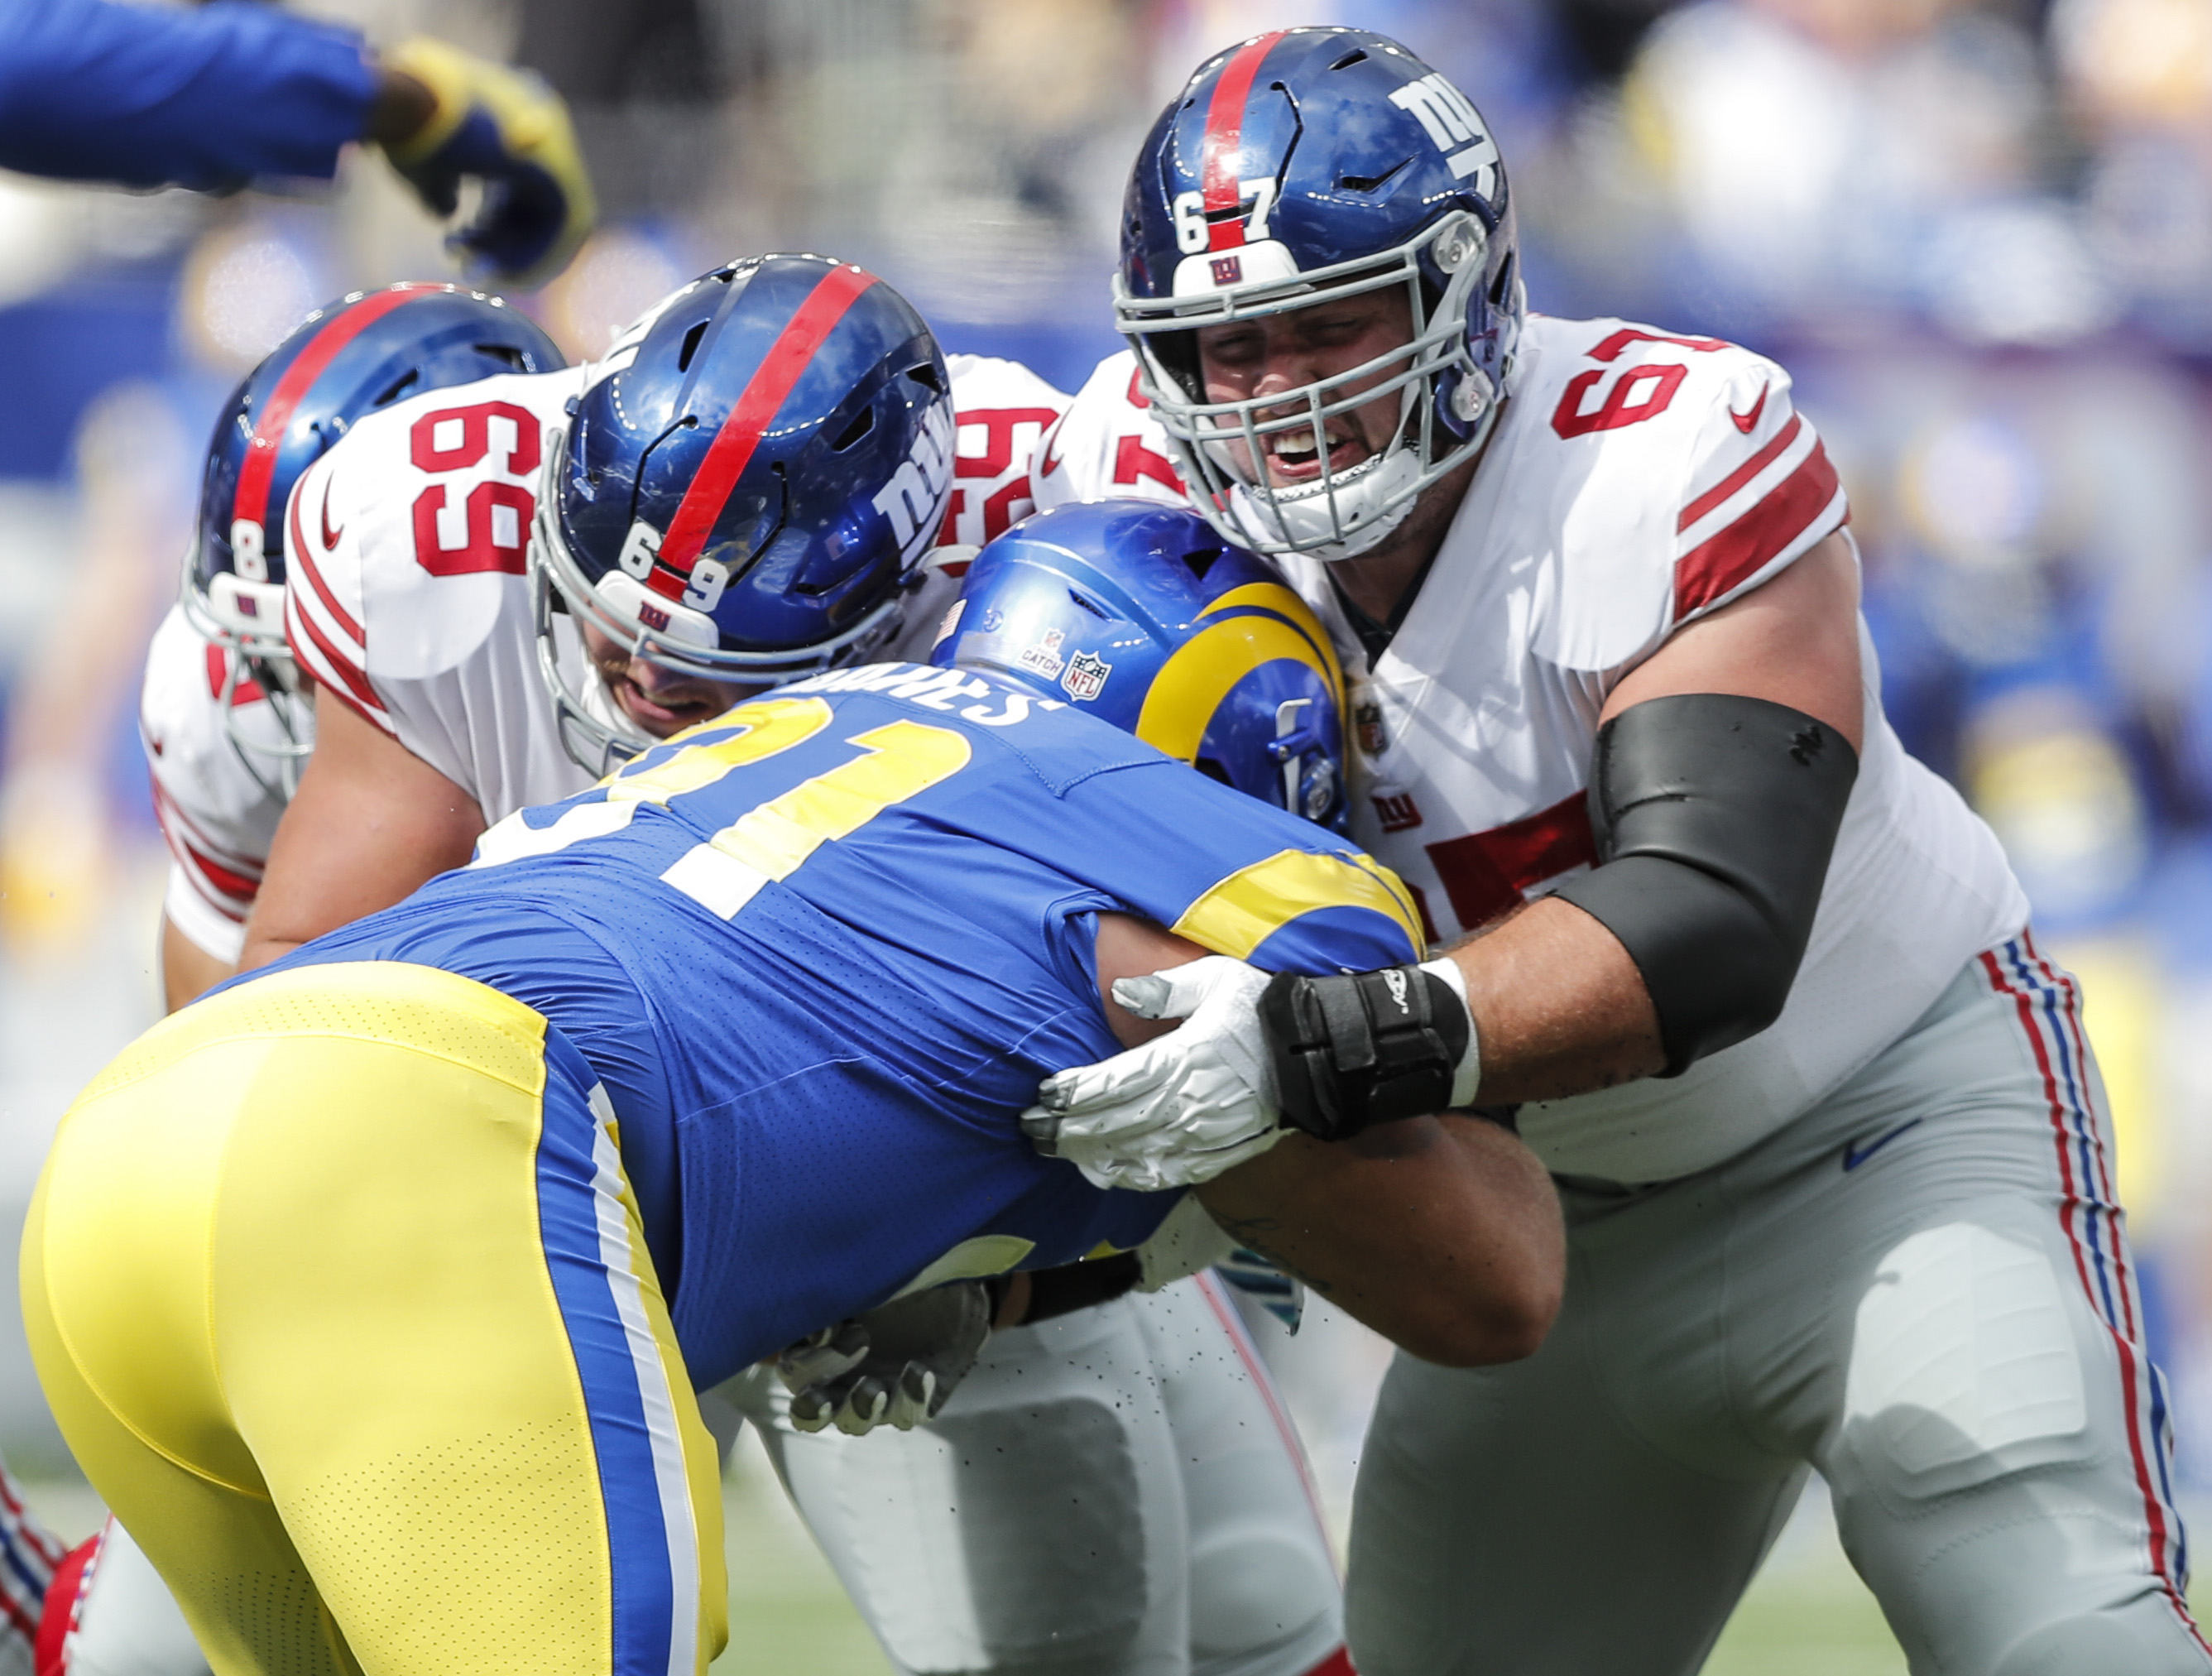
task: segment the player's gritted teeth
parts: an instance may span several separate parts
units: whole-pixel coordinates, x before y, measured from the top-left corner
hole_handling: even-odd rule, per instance
[[[617,707],[642,729],[655,738],[665,738],[716,716],[763,689],[756,684],[714,682],[676,671],[633,655],[616,641],[587,625],[583,630],[587,654]]]
[[[1302,483],[1320,477],[1322,471],[1322,453],[1311,425],[1303,425],[1261,437],[1270,480],[1281,485]],[[1373,451],[1346,422],[1333,419],[1325,424],[1323,434],[1328,445],[1327,465],[1331,474],[1343,474],[1368,458]]]
[[[1364,401],[1361,392],[1389,384],[1406,364],[1393,355],[1413,341],[1412,319],[1407,300],[1397,292],[1372,292],[1331,299],[1296,310],[1200,329],[1194,336],[1206,400],[1218,404],[1253,403],[1246,410],[1257,426],[1282,423],[1281,429],[1257,433],[1258,472],[1249,457],[1254,440],[1249,433],[1228,441],[1224,449],[1239,471],[1286,489],[1347,473],[1387,448],[1403,420],[1403,399],[1396,388],[1383,388]],[[1318,389],[1334,410],[1320,420],[1318,435],[1307,392]],[[1215,421],[1234,434],[1243,426],[1240,418],[1224,413]]]

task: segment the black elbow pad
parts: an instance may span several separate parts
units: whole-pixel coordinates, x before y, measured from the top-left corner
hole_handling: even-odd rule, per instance
[[[1588,798],[1599,865],[1556,892],[1607,926],[1636,962],[1658,1017],[1669,1076],[1768,1027],[1780,1014],[1802,958],[1858,765],[1856,751],[1833,729],[1790,707],[1742,696],[1702,694],[1659,697],[1632,707],[1599,730]]]

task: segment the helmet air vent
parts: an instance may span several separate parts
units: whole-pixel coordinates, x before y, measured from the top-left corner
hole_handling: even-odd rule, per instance
[[[691,326],[684,334],[680,345],[677,365],[678,373],[687,372],[695,356],[700,343],[710,323],[711,319],[703,319]]]
[[[1223,550],[1218,547],[1194,549],[1184,555],[1184,561],[1194,578],[1202,582],[1213,565],[1222,556]]]
[[[410,368],[374,397],[371,406],[380,408],[388,405],[414,387],[419,380],[419,369]]]
[[[939,394],[945,394],[945,386],[933,365],[924,361],[908,368],[906,375],[912,380]]]
[[[1340,189],[1363,193],[1373,192],[1407,167],[1412,159],[1408,156],[1379,174],[1370,176],[1345,175],[1340,177],[1338,183]]]
[[[1364,48],[1355,48],[1330,64],[1328,69],[1333,71],[1345,70],[1364,61],[1369,57]]]
[[[1068,591],[1069,598],[1080,608],[1103,621],[1114,621],[1114,615],[1104,607],[1079,591],[1071,587]]]
[[[832,452],[842,453],[854,446],[872,431],[874,422],[874,411],[872,405],[862,409],[831,443]]]

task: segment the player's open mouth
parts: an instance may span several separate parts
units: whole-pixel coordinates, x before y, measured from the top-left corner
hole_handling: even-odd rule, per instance
[[[1262,437],[1261,441],[1271,481],[1282,485],[1301,484],[1318,479],[1322,474],[1322,458],[1311,425],[1302,425]],[[1324,428],[1328,443],[1327,466],[1331,476],[1344,474],[1369,457],[1370,451],[1346,423],[1331,419]]]
[[[635,720],[647,731],[661,738],[717,715],[728,706],[720,695],[696,695],[677,692],[664,693],[659,698],[652,697],[627,677],[615,677],[608,682],[618,704]]]

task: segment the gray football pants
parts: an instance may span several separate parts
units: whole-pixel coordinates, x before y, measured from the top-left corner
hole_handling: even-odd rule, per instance
[[[1498,1369],[1445,1370],[1400,1355],[1387,1379],[1358,1477],[1346,1607],[1351,1650],[1364,1676],[1670,1676],[1698,1669],[1814,1466],[1831,1484],[1843,1542],[1920,1676],[2156,1676],[2212,1670],[2183,1601],[2185,1545],[2169,1495],[2170,1436],[2163,1381],[2148,1360],[2097,1079],[2079,1023],[2073,981],[2039,959],[2026,935],[1975,960],[1909,1034],[1820,1105],[1747,1153],[1700,1175],[1636,1190],[1563,1183],[1571,1266],[1563,1314],[1536,1357]]]
[[[997,1332],[938,1420],[905,1434],[884,1428],[861,1437],[791,1431],[773,1379],[723,1386],[754,1424],[815,1538],[902,1676],[1301,1676],[1325,1667],[1343,1644],[1340,1588],[1297,1440],[1221,1283],[1209,1274],[1039,1323]]]

